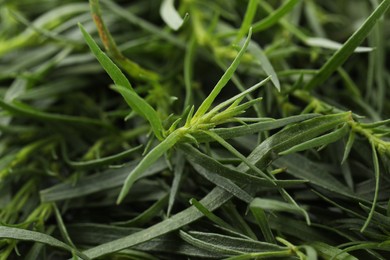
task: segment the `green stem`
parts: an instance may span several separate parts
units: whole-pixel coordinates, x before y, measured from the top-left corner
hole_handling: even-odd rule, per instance
[[[126,58],[118,48],[111,34],[107,28],[103,20],[99,2],[99,0],[90,0],[90,6],[93,20],[98,30],[99,35],[105,48],[108,53],[120,67],[128,73],[133,78],[149,82],[155,82],[159,80],[159,75],[151,71],[141,67],[140,65]]]

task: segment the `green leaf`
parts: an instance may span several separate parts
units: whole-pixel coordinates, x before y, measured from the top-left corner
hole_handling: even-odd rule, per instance
[[[387,216],[378,212],[378,210],[375,210],[373,214],[371,222],[372,221],[377,225],[381,227],[388,228],[390,227],[390,217]],[[359,205],[365,212],[370,213],[371,209],[371,208],[361,203],[359,203]],[[364,217],[363,215],[359,215],[359,217],[363,219]],[[376,209],[378,209],[380,205],[376,205]],[[368,230],[364,231],[367,232],[367,231]]]
[[[214,107],[212,110],[210,110],[209,114],[215,114],[220,110],[225,107],[237,101],[241,101],[241,99],[250,93],[262,86],[266,83],[272,78],[270,76],[265,79],[249,88],[247,90],[243,91],[236,95],[228,99]]]
[[[168,201],[168,194],[164,196],[147,209],[143,212],[134,218],[127,221],[112,223],[119,226],[125,226],[129,227],[136,226],[141,226],[145,224],[158,214],[166,205]]]
[[[390,124],[390,119],[386,119],[388,120],[382,120],[377,122],[369,123],[361,123],[360,125],[364,128],[374,128]]]
[[[3,109],[8,111],[12,114],[16,116],[31,118],[43,121],[53,122],[57,122],[73,124],[90,125],[108,127],[106,123],[96,119],[60,114],[49,113],[40,111],[19,101],[14,101],[10,103],[4,101],[4,100],[0,99],[0,105]]]
[[[211,165],[207,165],[201,164],[193,160],[189,157],[191,152],[194,153],[195,148],[189,145],[183,145],[179,148],[186,154],[187,159],[198,173],[205,178],[216,185],[224,189],[238,198],[248,203],[253,199],[249,194],[236,184],[230,180],[222,176],[221,171],[225,171],[225,167],[220,167],[219,168],[220,164],[214,162],[211,167]],[[217,165],[218,168],[210,168]],[[212,169],[212,171],[209,170]]]
[[[101,65],[104,69],[106,71],[117,86],[122,86],[131,90],[134,91],[130,83],[126,77],[122,72],[114,63],[99,47],[96,43],[91,36],[80,23],[78,25],[82,33],[84,38],[90,49]]]
[[[91,259],[84,254],[62,242],[48,235],[41,233],[18,228],[2,226],[0,226],[0,238],[20,240],[25,241],[29,241],[41,243],[51,246],[60,248],[75,254],[81,258],[86,260]]]
[[[136,112],[148,120],[156,136],[159,140],[163,139],[162,133],[163,129],[161,121],[156,111],[142,98],[135,92],[130,83],[123,73],[99,47],[93,39],[83,27],[80,23],[79,26],[81,30],[85,40],[93,53],[99,62],[114,82],[116,86],[113,88],[116,90],[122,95],[130,107]]]
[[[249,207],[259,226],[261,230],[266,242],[271,243],[276,243],[275,237],[274,236],[272,232],[268,222],[267,217],[263,209],[258,207],[250,207],[249,205]]]
[[[363,226],[360,231],[363,233],[366,229],[370,223],[371,220],[374,214],[376,205],[377,204],[379,189],[380,178],[380,174],[379,161],[375,145],[374,143],[371,143],[372,154],[372,158],[374,167],[375,179],[375,188],[374,197],[372,202],[372,206],[367,219],[366,220]]]
[[[250,253],[244,254],[237,256],[233,256],[225,259],[228,260],[243,260],[260,259],[265,258],[263,259],[272,258],[282,258],[282,257],[287,259],[292,256],[291,250],[287,249],[288,250],[274,251],[270,251],[258,253]]]
[[[253,41],[251,41],[248,47],[248,52],[249,52],[253,55],[254,59],[258,61],[259,62],[261,67],[267,75],[271,76],[271,81],[278,91],[280,91],[280,83],[277,75],[271,63],[266,55],[262,49],[258,44]]]
[[[245,125],[244,121],[241,121],[237,116],[243,113],[245,113],[245,110],[253,106],[258,104],[262,99],[263,98],[256,98],[258,99],[253,99],[244,103],[240,105],[237,105],[239,100],[238,101],[233,103],[233,104],[223,111],[219,113],[216,113],[209,121],[213,122],[218,125],[221,124],[228,122],[237,122],[242,123]],[[258,122],[258,121],[262,121],[262,119],[257,118],[253,119]]]
[[[153,107],[148,104],[144,99],[139,96],[133,91],[127,88],[120,86],[116,86],[112,88],[118,91],[123,97],[129,106],[136,112],[141,115],[148,120],[156,137],[160,140],[163,140],[163,128],[162,123],[158,114]]]
[[[332,259],[339,259],[338,257],[341,255],[346,254],[347,252],[364,249],[375,249],[379,250],[390,251],[390,247],[388,246],[389,242],[390,241],[386,241],[381,243],[373,242],[357,242],[357,244],[346,248],[334,255]],[[347,258],[348,259],[357,259],[355,258]],[[380,259],[378,256],[377,259]],[[345,258],[341,258],[341,259],[345,259]]]
[[[252,24],[252,22],[256,14],[256,12],[258,4],[258,0],[250,0],[248,3],[244,18],[241,24],[241,26],[236,36],[234,43],[237,44],[244,36],[249,30]]]
[[[150,227],[133,234],[102,244],[84,251],[87,256],[94,258],[109,254],[150,240],[172,231],[180,228],[198,219],[204,215],[194,207],[191,207],[173,216]],[[210,192],[204,199],[200,201],[206,208],[211,211],[220,206],[230,199],[231,195],[221,188],[217,187]]]
[[[174,6],[174,0],[163,0],[163,1],[160,7],[160,14],[165,23],[172,29],[174,30],[178,30],[183,24],[188,15],[187,13],[184,19],[184,21],[181,17],[178,13]]]
[[[319,165],[313,162],[304,156],[297,154],[292,154],[287,156],[284,156],[274,161],[274,165],[281,168],[285,168],[288,173],[298,178],[302,179],[307,180],[311,183],[334,193],[342,195],[351,198],[355,200],[363,200],[352,192],[348,187],[344,185],[328,172]]]
[[[286,150],[279,153],[281,155],[285,155],[317,147],[330,144],[337,141],[343,137],[348,133],[349,129],[348,125],[344,124],[341,128],[334,131],[330,133],[314,138],[310,140],[294,146]]]
[[[166,152],[175,145],[180,138],[182,138],[183,134],[179,129],[171,134],[159,144],[151,150],[129,174],[126,179],[124,183],[118,198],[117,204],[121,203],[126,196],[135,181],[156,161]]]
[[[189,234],[183,231],[180,231],[180,236],[183,240],[192,245],[206,250],[209,251],[226,255],[234,255],[242,253],[242,252],[235,250],[232,249],[228,247],[221,247],[220,245],[216,244],[212,244],[197,238],[193,237]]]
[[[69,228],[70,233],[77,243],[85,245],[97,245],[105,243],[139,232],[142,229],[136,228],[131,228],[115,227],[111,225],[93,224],[88,223],[84,224],[80,224],[70,225]],[[208,251],[197,248],[183,241],[174,234],[169,234],[150,240],[150,241],[133,246],[132,249],[139,250],[145,252],[152,252],[156,255],[165,253],[172,254],[176,254],[190,257],[211,258],[222,258],[221,254],[212,253]]]
[[[198,166],[205,169],[201,171],[209,172],[213,173],[213,172],[233,181],[242,184],[251,184],[260,186],[265,187],[276,187],[273,183],[266,179],[260,178],[258,176],[249,174],[230,167],[225,166],[213,158],[203,153],[191,146],[186,144],[187,145],[180,145],[179,149],[184,152],[187,160],[194,165],[200,165]],[[284,181],[275,180],[276,185],[284,186]]]
[[[259,32],[266,29],[270,27],[276,23],[293,9],[300,1],[301,0],[289,0],[284,2],[284,4],[270,14],[265,18],[254,24],[253,25],[253,32]]]
[[[281,250],[285,249],[285,248],[274,244],[248,239],[233,237],[221,234],[192,231],[189,231],[187,234],[193,238],[204,243],[217,250],[233,250],[225,253],[237,254],[235,253],[239,252],[263,252]]]
[[[68,233],[64,223],[60,212],[57,206],[53,202],[52,206],[53,205],[55,215],[60,231],[62,237],[66,242],[69,245],[74,248],[76,248],[76,247],[70,237]]]
[[[277,217],[273,217],[269,218],[269,223],[272,230],[276,230],[274,232],[279,234],[283,234],[283,236],[296,238],[300,240],[309,241],[321,241],[331,243],[334,241],[334,234],[328,235],[330,234],[325,233],[321,230],[312,226],[307,225],[306,220],[305,222],[291,217],[287,217],[281,214],[277,214]]]
[[[329,259],[333,257],[334,260],[355,260],[359,259],[345,252],[342,252],[342,250],[335,247],[322,242],[317,241],[315,242],[311,242],[309,245],[315,249],[316,249],[319,255],[325,259]]]
[[[198,201],[196,199],[192,198],[190,201],[190,204],[193,205],[209,219],[216,224],[227,229],[234,230],[234,228],[229,224],[219,217],[213,213],[211,212]]]
[[[129,173],[136,167],[140,160],[136,160],[118,169],[111,169],[82,178],[75,184],[70,182],[61,183],[40,191],[40,197],[41,201],[46,202],[58,201],[62,200],[78,198],[84,196],[102,191],[105,191],[123,185],[124,182]],[[160,159],[150,166],[143,174],[147,176],[158,173],[167,168],[166,160]],[[161,194],[161,191],[154,185],[145,185],[140,185],[141,190],[143,186]],[[134,188],[139,191],[137,187]]]
[[[280,152],[288,149],[294,146],[310,140],[321,134],[334,128],[341,124],[345,123],[351,119],[351,113],[347,112],[338,114],[324,116],[311,119],[291,126],[279,132],[268,138],[257,147],[255,149],[248,158],[250,160],[256,161],[255,165],[261,169],[267,166],[271,161],[276,159],[276,155]]]
[[[274,181],[266,174],[255,166],[250,162],[249,162],[245,156],[244,156],[231,145],[218,135],[216,133],[209,131],[204,131],[204,132],[215,140],[228,150],[230,152],[238,158],[243,162],[252,170],[258,175],[268,180],[272,183],[274,184]]]
[[[191,37],[188,47],[186,48],[186,52],[184,62],[184,81],[185,85],[186,93],[185,99],[183,107],[185,109],[191,105],[193,101],[193,88],[192,84],[193,84],[192,80],[194,71],[194,63],[196,55],[196,51],[198,47],[196,39],[195,34]]]
[[[352,147],[355,140],[355,133],[354,131],[350,131],[350,132],[345,148],[343,156],[341,163],[342,164],[344,164],[348,157],[350,153]]]
[[[25,254],[25,260],[34,260],[39,259],[39,258],[42,254],[43,249],[44,251],[45,245],[46,244],[39,243],[35,243],[31,248],[27,254],[26,256]],[[46,234],[50,235],[53,232],[55,228],[54,226],[50,226],[52,227],[48,227],[46,231]]]
[[[297,214],[301,214],[302,210],[294,205],[280,201],[275,200],[258,198],[254,198],[252,202],[250,203],[249,207],[252,208],[258,208],[266,210],[276,211],[287,212]]]
[[[82,161],[78,162],[74,161],[70,161],[67,155],[67,152],[64,143],[63,148],[63,155],[66,162],[71,166],[76,169],[85,169],[104,166],[123,159],[131,157],[130,156],[130,155],[137,151],[139,151],[142,146],[142,145],[132,148],[114,155],[109,156],[102,158],[86,161]]]
[[[221,208],[228,217],[234,228],[235,227],[242,234],[248,239],[257,240],[258,240],[257,236],[256,235],[253,231],[249,224],[244,218],[240,211],[234,203],[230,202],[227,203]]]
[[[317,252],[316,251],[313,247],[305,245],[299,247],[305,249],[306,254],[307,258],[307,260],[317,260],[318,258]]]
[[[182,179],[184,173],[185,165],[185,161],[183,157],[182,153],[178,153],[176,157],[176,161],[174,171],[174,176],[170,191],[169,198],[167,213],[168,218],[169,217],[174,204],[175,199],[178,192],[179,191],[180,183]]]
[[[363,41],[367,36],[380,18],[386,12],[390,5],[390,0],[383,0],[380,5],[376,8],[360,27],[343,45],[339,50],[335,52],[333,56],[325,63],[314,77],[303,87],[307,90],[311,90],[326,81],[332,74],[335,71],[346,61],[355,50]]]
[[[225,86],[233,75],[239,64],[243,55],[244,55],[245,51],[249,44],[252,32],[251,30],[250,30],[247,38],[244,43],[243,47],[240,50],[230,66],[229,67],[225,72],[221,78],[217,83],[211,92],[207,97],[202,103],[196,112],[193,118],[193,122],[199,118],[205,114],[212,104],[213,102],[220,92]]]
[[[224,139],[229,139],[261,132],[275,129],[283,127],[287,125],[303,121],[314,118],[320,116],[317,114],[307,114],[303,115],[292,116],[285,118],[277,119],[261,122],[239,126],[223,128],[219,128],[211,129],[210,131],[214,132],[220,136]],[[194,136],[199,143],[203,142],[207,142],[213,139],[204,133],[193,133]]]

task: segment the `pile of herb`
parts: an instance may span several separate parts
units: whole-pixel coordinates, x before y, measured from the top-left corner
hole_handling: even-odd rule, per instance
[[[390,50],[390,19],[386,14],[390,0],[356,0],[334,1],[306,0],[263,1],[259,0],[147,0],[131,1],[95,0],[1,0],[0,8],[0,259],[237,259],[390,259],[390,102],[390,65],[386,60]]]

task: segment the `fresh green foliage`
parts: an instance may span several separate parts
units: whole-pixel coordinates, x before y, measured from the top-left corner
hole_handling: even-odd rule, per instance
[[[43,243],[54,247],[58,247],[62,249],[70,251],[74,254],[79,256],[83,259],[88,260],[89,258],[82,253],[79,252],[74,249],[66,244],[60,241],[45,234],[40,233],[38,232],[26,230],[21,229],[12,227],[1,226],[0,229],[0,237],[4,239],[5,238],[21,240],[28,241]]]
[[[386,58],[390,50],[388,30],[390,0],[329,1],[309,0],[244,1],[170,0],[121,1],[89,0],[89,5],[81,0],[8,0],[0,2],[0,259],[264,259],[390,259],[390,252],[390,102],[390,70]]]

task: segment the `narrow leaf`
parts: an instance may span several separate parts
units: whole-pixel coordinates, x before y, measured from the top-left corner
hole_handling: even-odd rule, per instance
[[[221,169],[215,169],[211,172],[209,172],[207,168],[202,165],[195,163],[191,163],[191,160],[190,162],[191,164],[197,172],[198,173],[205,178],[216,185],[217,186],[222,188],[241,200],[247,203],[248,203],[254,198],[250,195],[244,190],[239,186],[230,180],[224,177],[219,173]]]
[[[186,144],[187,145],[180,145],[179,149],[185,153],[186,158],[190,163],[199,165],[207,171],[209,172],[213,172],[240,184],[250,184],[262,186],[267,187],[274,187],[273,183],[266,179],[260,178],[255,175],[253,175],[243,172],[241,172],[233,168],[225,166],[213,158],[203,153],[191,146]],[[275,180],[278,185],[283,186],[283,181],[279,181]]]
[[[383,0],[381,4],[377,7],[365,21],[361,26],[344,44],[339,50],[335,52],[333,56],[323,65],[319,71],[307,84],[304,88],[307,90],[311,90],[321,84],[331,76],[333,72],[337,70],[350,56],[355,50],[363,41],[367,36],[380,18],[386,12],[390,5],[390,0]]]
[[[274,165],[281,168],[286,168],[288,173],[298,178],[302,179],[307,180],[311,183],[334,193],[342,195],[351,198],[355,200],[360,200],[362,199],[352,192],[349,188],[344,185],[328,172],[321,167],[304,156],[297,154],[293,154],[284,156],[274,161]]]
[[[339,129],[332,132],[316,138],[314,138],[310,140],[294,146],[284,151],[279,153],[281,155],[285,155],[305,150],[312,148],[330,144],[336,141],[337,141],[343,137],[348,133],[349,128],[347,124],[343,124],[345,125]]]
[[[33,231],[22,229],[12,227],[0,226],[0,238],[20,240],[25,241],[29,241],[41,243],[51,246],[60,248],[75,254],[81,258],[86,260],[90,259],[89,257],[55,238],[45,234]]]
[[[121,186],[130,172],[136,167],[140,160],[136,160],[118,169],[109,169],[100,173],[98,173],[79,179],[76,184],[69,182],[61,183],[53,186],[40,192],[40,197],[43,202],[48,202],[79,198],[84,196],[102,191],[104,191]],[[166,160],[159,159],[144,172],[144,177],[158,173],[167,168]],[[162,190],[158,186],[150,184],[150,185],[143,184],[142,187],[146,185],[149,188],[162,195]],[[138,187],[137,190],[139,192]]]
[[[119,204],[125,197],[129,191],[134,182],[143,174],[145,170],[149,168],[151,164],[158,160],[163,154],[176,144],[178,140],[182,137],[181,133],[177,131],[172,133],[145,156],[132,172],[131,171],[125,181],[118,198],[117,203]]]
[[[232,255],[236,255],[242,253],[242,252],[228,248],[229,247],[222,247],[216,244],[211,244],[207,242],[197,238],[193,237],[189,234],[183,231],[180,231],[180,236],[183,240],[192,245],[206,250],[209,251],[223,254]]]
[[[355,140],[355,133],[354,131],[350,131],[350,132],[345,148],[343,156],[341,163],[342,164],[344,164],[348,157],[350,153]]]
[[[167,216],[170,216],[171,211],[173,207],[176,196],[179,190],[181,180],[184,173],[185,161],[182,154],[178,153],[176,157],[176,161],[174,171],[174,176],[170,191],[169,198],[167,213]]]
[[[276,243],[276,241],[274,235],[273,235],[267,219],[267,217],[263,209],[262,208],[254,207],[249,207],[259,226],[265,239],[268,243]]]
[[[253,25],[253,32],[259,32],[268,28],[277,23],[284,16],[290,12],[294,8],[296,4],[297,4],[302,0],[289,0],[284,2],[284,4],[270,14],[265,18],[254,24]]]
[[[234,230],[234,228],[229,224],[219,217],[213,213],[211,212],[198,201],[196,199],[192,198],[190,201],[190,204],[193,205],[209,219],[216,224],[227,229]]]
[[[294,146],[310,140],[320,135],[325,132],[330,130],[350,120],[351,114],[350,112],[324,116],[311,119],[291,126],[279,132],[268,138],[255,148],[248,158],[250,160],[255,160],[256,164],[255,165],[261,169],[267,166],[271,161],[276,159],[279,152],[286,150]]]
[[[53,202],[52,206],[53,205],[55,215],[60,231],[62,237],[68,245],[72,246],[70,247],[76,248],[76,247],[72,241],[68,233],[64,223],[60,212],[57,206]]]
[[[338,248],[322,242],[317,241],[319,242],[313,242],[309,244],[312,247],[317,250],[319,256],[323,257],[325,259],[330,259],[333,257],[334,260],[357,260],[359,259],[351,255]]]
[[[109,254],[150,240],[182,227],[204,216],[204,215],[193,206],[173,216],[150,227],[130,235],[122,237],[118,239],[110,241],[84,251],[86,255],[92,258],[95,258]],[[210,192],[204,199],[200,201],[203,205],[211,211],[221,206],[232,197],[228,192],[218,187]]]
[[[86,161],[82,161],[78,162],[74,161],[70,161],[67,155],[67,151],[66,150],[65,145],[63,145],[63,155],[65,160],[68,164],[74,168],[79,169],[85,169],[104,166],[123,159],[128,158],[132,154],[137,151],[139,151],[142,146],[142,145],[132,148],[114,155],[109,156],[102,158]]]
[[[106,72],[107,72],[116,85],[121,86],[123,86],[129,89],[134,91],[130,83],[126,77],[122,72],[115,64],[99,47],[88,32],[85,29],[80,23],[79,26],[85,40],[92,52]]]
[[[264,121],[266,122],[261,122],[239,126],[225,128],[221,128],[211,129],[210,131],[214,132],[220,136],[224,139],[229,139],[261,132],[275,129],[283,127],[287,125],[303,121],[314,118],[320,116],[317,114],[307,114],[303,115],[292,116],[285,118],[270,120]],[[213,139],[204,133],[197,133],[193,136],[200,142],[207,142]]]
[[[389,125],[390,123],[390,119],[386,119],[388,120],[382,120],[377,122],[369,123],[361,123],[360,125],[365,128],[374,128],[386,125]]]
[[[280,83],[277,75],[271,63],[266,55],[262,49],[258,44],[253,41],[251,41],[248,47],[248,50],[260,64],[261,68],[263,69],[265,73],[271,77],[271,81],[278,91],[280,91]]]
[[[93,245],[93,246],[105,243],[139,232],[141,229],[137,228],[117,227],[110,225],[83,223],[81,224],[74,224],[69,226],[70,233],[74,239],[78,244],[89,245]],[[153,252],[155,255],[164,253],[173,254],[177,254],[190,257],[211,258],[220,258],[223,256],[219,254],[214,254],[210,252],[196,248],[184,242],[174,234],[168,234],[153,239],[147,242],[131,247],[133,249],[145,252]]]
[[[197,239],[207,243],[208,244],[221,248],[226,248],[241,252],[264,252],[277,250],[281,250],[286,249],[278,245],[265,242],[258,241],[246,238],[228,236],[228,235],[219,234],[207,232],[189,231],[188,234]]]
[[[159,140],[163,139],[162,132],[163,134],[163,128],[162,123],[157,113],[152,106],[149,105],[144,99],[139,96],[133,91],[127,88],[120,86],[116,86],[112,88],[117,90],[123,97],[129,106],[136,112],[141,115],[148,120],[152,128],[155,135]]]
[[[301,214],[302,210],[294,205],[280,201],[268,199],[256,198],[250,203],[249,207],[252,208],[259,208],[267,210],[276,211],[287,212],[297,214]]]
[[[0,107],[14,115],[24,117],[31,118],[43,121],[57,122],[86,125],[91,125],[107,127],[106,123],[96,119],[68,115],[43,112],[36,109],[21,102],[15,101],[10,103],[3,101],[5,100],[0,99]]]
[[[243,91],[229,99],[221,103],[216,106],[209,112],[210,114],[217,113],[218,111],[236,101],[241,99],[250,93],[262,86],[266,83],[272,78],[270,76],[265,79],[249,88],[247,90]]]
[[[266,174],[255,166],[250,162],[249,162],[245,156],[244,156],[231,145],[218,135],[216,133],[209,131],[203,131],[223,146],[230,152],[238,158],[243,162],[252,170],[257,174],[262,177],[269,180],[272,183],[274,183],[272,179]]]
[[[166,205],[168,201],[168,194],[167,194],[157,201],[151,206],[143,212],[137,216],[132,219],[128,220],[129,221],[118,222],[112,223],[119,226],[125,226],[130,227],[137,226],[141,226],[148,222],[149,221],[159,213]]]
[[[93,39],[84,28],[80,23],[79,26],[82,33],[84,38],[91,50],[102,66],[109,75],[114,82],[116,86],[114,89],[121,93],[130,107],[136,112],[148,120],[151,125],[155,135],[159,140],[163,140],[162,133],[163,128],[161,121],[156,112],[148,103],[135,92],[128,80],[122,72],[114,63],[99,47]]]
[[[205,114],[212,104],[214,100],[225,86],[233,75],[239,64],[243,55],[244,55],[245,51],[249,44],[252,33],[252,31],[250,30],[247,38],[243,46],[240,50],[230,66],[229,67],[225,72],[221,78],[211,92],[207,97],[202,103],[196,112],[193,118],[193,119],[197,119]]]
[[[372,158],[374,167],[375,179],[375,188],[374,197],[372,202],[372,206],[368,216],[363,226],[360,231],[363,233],[366,229],[370,223],[371,220],[375,212],[375,208],[377,203],[379,190],[380,174],[379,161],[375,145],[374,143],[371,143],[372,153]]]
[[[258,0],[250,0],[248,3],[244,18],[241,24],[241,26],[236,36],[235,42],[233,43],[237,44],[241,39],[249,30],[252,24],[252,22],[256,14],[256,12],[258,4]]]

